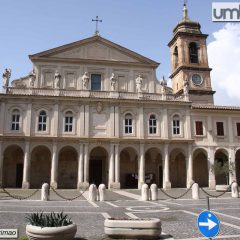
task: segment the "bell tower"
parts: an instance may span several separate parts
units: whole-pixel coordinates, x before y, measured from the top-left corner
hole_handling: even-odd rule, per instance
[[[172,81],[173,93],[177,95],[182,95],[183,93],[184,82],[187,81],[189,88],[189,100],[195,103],[213,104],[214,100],[213,99],[214,91],[212,91],[210,73],[212,69],[209,68],[206,42],[208,35],[202,33],[200,24],[191,20],[188,15],[188,10],[185,2],[184,4],[183,11],[183,17],[182,19],[173,30],[173,37],[169,44],[171,55],[171,77]]]

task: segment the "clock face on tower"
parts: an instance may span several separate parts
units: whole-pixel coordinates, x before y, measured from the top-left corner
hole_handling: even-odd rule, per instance
[[[203,81],[202,77],[198,74],[193,74],[192,77],[192,81],[194,84],[194,85],[198,86],[202,84],[203,82]]]

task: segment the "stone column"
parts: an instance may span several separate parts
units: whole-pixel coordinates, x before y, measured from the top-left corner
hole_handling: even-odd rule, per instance
[[[144,138],[144,128],[145,130],[144,125],[144,112],[143,107],[140,107],[139,110],[139,122],[138,120],[139,127],[138,125],[139,132],[138,134],[139,138]]]
[[[83,149],[83,145],[81,142],[80,145],[79,155],[78,164],[78,188],[79,190],[82,186],[84,181],[84,158]]]
[[[215,159],[214,155],[215,149],[213,147],[209,147],[208,152],[208,160],[209,176],[209,187],[210,189],[214,189],[216,188],[216,184],[215,175],[214,171],[211,170],[211,165],[215,164],[214,163],[214,157]]]
[[[169,146],[170,145],[166,144],[164,146],[164,175],[163,188],[166,189],[170,189],[171,187],[170,176],[169,178],[170,174],[169,159],[169,152],[168,148]]]
[[[139,162],[138,166],[139,164],[138,171],[138,189],[141,189],[142,186],[145,182],[145,163],[144,148],[144,144],[140,144],[140,151]]]
[[[27,142],[25,142],[24,160],[23,179],[22,186],[23,189],[29,189],[30,187],[30,144],[27,140]]]
[[[236,167],[235,163],[236,165],[235,157],[236,159],[235,152],[235,151],[233,147],[230,147],[229,150],[229,167],[231,171],[232,169],[230,168],[235,167],[235,169],[232,173],[232,175],[230,171],[229,178],[229,183],[230,185],[233,181],[237,181],[236,178]]]
[[[0,186],[3,186],[3,164],[4,156],[2,150],[2,141],[0,141]]]
[[[111,143],[110,146],[110,152],[109,167],[109,177],[108,188],[112,188],[114,180],[114,174],[115,176],[114,171],[114,144]]]
[[[88,143],[85,143],[84,146],[84,183],[87,187],[89,184],[89,147]]]
[[[162,130],[163,134],[163,137],[166,139],[168,139],[169,135],[168,130],[169,129],[168,126],[168,114],[167,109],[164,109],[163,112],[163,130],[162,128],[163,132]]]
[[[58,177],[58,158],[57,147],[57,143],[53,143],[52,151],[52,155],[51,170],[51,185],[53,188],[57,188],[58,184],[57,185]]]
[[[188,165],[187,174],[187,188],[189,188],[193,183],[193,161],[192,150],[192,146],[190,143],[188,146],[188,162],[187,167]]]
[[[120,123],[119,122],[120,118],[119,113],[119,106],[115,106],[115,116],[114,114],[115,118],[115,132],[114,130],[115,134],[114,136],[116,137],[119,137],[119,131],[120,133],[119,129]]]
[[[27,112],[25,117],[24,126],[25,135],[28,136],[30,136],[31,132],[31,128],[32,116],[32,103],[28,103],[27,108]]]
[[[115,144],[115,179],[114,188],[119,189],[120,189],[120,163],[119,148],[119,144]]]

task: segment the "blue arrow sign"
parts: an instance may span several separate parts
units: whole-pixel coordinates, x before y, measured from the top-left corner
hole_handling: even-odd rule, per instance
[[[220,228],[220,222],[217,216],[213,213],[209,211],[205,210],[206,211],[201,212],[198,217],[197,221],[198,225],[198,228],[202,235],[206,237],[211,238],[217,236],[219,232]]]

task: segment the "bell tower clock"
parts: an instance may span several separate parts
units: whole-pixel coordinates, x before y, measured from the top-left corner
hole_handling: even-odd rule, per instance
[[[172,72],[170,77],[172,80],[173,93],[177,95],[182,95],[183,92],[184,83],[187,79],[189,87],[189,100],[195,103],[213,104],[213,96],[215,92],[212,90],[210,73],[212,69],[209,68],[208,61],[206,41],[208,35],[202,33],[200,24],[189,19],[187,7],[185,2],[183,9],[183,17],[182,21],[177,24],[173,31],[174,36],[168,45],[170,47],[171,57],[171,72]]]

